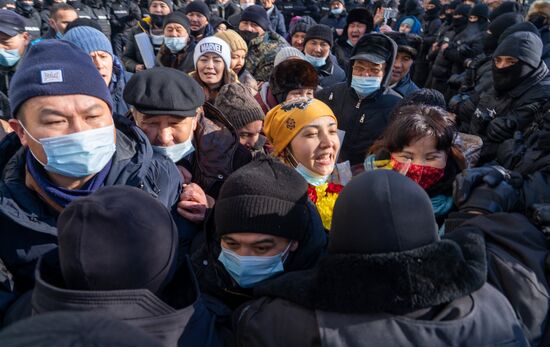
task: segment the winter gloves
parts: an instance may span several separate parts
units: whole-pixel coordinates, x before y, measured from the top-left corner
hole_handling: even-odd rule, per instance
[[[509,171],[500,166],[490,166],[470,169],[465,170],[456,177],[453,188],[453,195],[454,201],[460,210],[484,212],[485,213],[508,212],[514,209],[518,202],[519,196],[517,188],[522,185],[522,176]]]

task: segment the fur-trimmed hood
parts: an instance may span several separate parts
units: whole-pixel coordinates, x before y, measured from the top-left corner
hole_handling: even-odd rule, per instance
[[[546,17],[550,18],[550,3],[546,0],[538,0],[534,2],[533,2],[530,7],[526,16],[526,20],[528,20],[530,16],[537,12],[540,13],[544,14]]]
[[[457,231],[440,241],[412,250],[401,252],[373,254],[333,254],[322,259],[317,267],[311,270],[288,273],[262,286],[257,287],[254,292],[255,296],[265,296],[280,297],[310,309],[344,313],[355,313],[388,312],[402,314],[447,303],[470,294],[482,287],[486,280],[487,268],[484,239],[482,235],[471,231],[463,232]]]

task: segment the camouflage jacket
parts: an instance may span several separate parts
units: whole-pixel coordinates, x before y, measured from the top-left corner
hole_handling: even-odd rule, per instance
[[[266,32],[266,34],[261,37],[257,37],[250,42],[245,67],[253,76],[258,81],[268,81],[273,67],[275,57],[278,51],[283,47],[288,46],[288,42],[280,35],[274,32]]]

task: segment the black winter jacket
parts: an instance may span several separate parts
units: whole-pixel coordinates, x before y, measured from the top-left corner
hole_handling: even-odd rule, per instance
[[[528,346],[514,312],[505,297],[486,282],[486,258],[483,237],[476,233],[455,233],[442,240],[419,248],[403,252],[371,255],[353,254],[331,254],[324,258],[314,270],[288,273],[257,289],[256,294],[268,296],[246,304],[234,315],[237,346],[490,346]],[[394,278],[408,278],[402,284]]]
[[[389,82],[391,78],[391,71],[398,47],[391,39],[387,38],[387,46],[392,49],[392,56],[387,60],[384,76],[382,80],[380,89],[362,99],[357,94],[351,86],[351,71],[348,70],[348,82],[343,82],[322,90],[316,94],[317,98],[326,103],[334,112],[338,120],[338,128],[346,132],[338,160],[342,162],[349,159],[351,165],[362,163],[370,147],[385,129],[388,123],[391,111],[401,98],[398,93],[389,88]],[[369,41],[367,35],[362,37],[354,48],[354,53],[358,47],[369,46]]]
[[[13,306],[8,315],[10,323],[31,316],[56,311],[104,311],[118,319],[141,329],[160,340],[164,346],[169,347],[185,346],[208,347],[223,346],[222,337],[217,333],[215,321],[217,316],[207,310],[189,260],[183,263],[176,271],[172,280],[158,296],[146,289],[114,290],[107,291],[91,290],[72,290],[65,287],[60,267],[58,253],[54,251],[42,257],[38,264],[36,272],[36,285],[32,293],[24,296]]]

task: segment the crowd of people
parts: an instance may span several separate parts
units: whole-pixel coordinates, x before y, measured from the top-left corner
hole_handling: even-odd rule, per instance
[[[0,346],[431,346],[550,346],[550,248],[550,1],[537,0],[529,4],[506,0],[391,0],[331,0],[327,3],[286,0],[145,1],[115,0],[0,0]],[[316,8],[295,15],[298,8]]]

